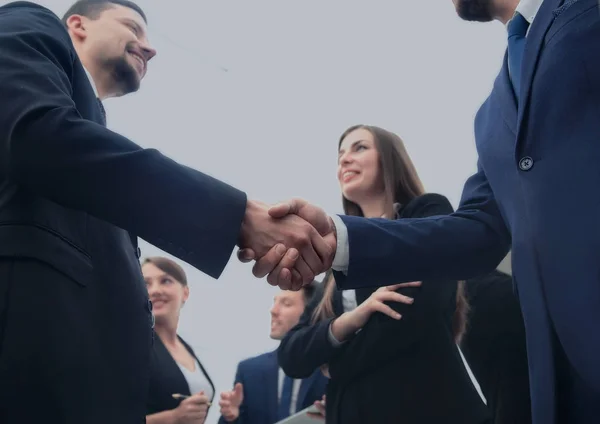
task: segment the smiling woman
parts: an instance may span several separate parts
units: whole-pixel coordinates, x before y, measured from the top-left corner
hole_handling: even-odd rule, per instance
[[[177,333],[177,329],[181,310],[189,296],[189,288],[185,271],[175,262],[165,257],[153,257],[145,260],[142,265],[142,271],[152,305],[155,322],[155,340],[152,351],[150,381],[147,410],[147,424],[163,424],[191,420],[202,424],[205,420],[215,392],[213,383],[192,349]]]

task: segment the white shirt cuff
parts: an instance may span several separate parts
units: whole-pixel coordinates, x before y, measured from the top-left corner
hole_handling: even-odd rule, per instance
[[[340,346],[345,342],[341,342],[336,339],[332,332],[332,324],[330,324],[328,328],[328,338],[332,346],[336,347]]]
[[[348,231],[346,226],[342,220],[338,215],[332,215],[331,218],[336,228],[337,242],[337,246],[335,255],[332,266],[335,271],[342,272],[347,275],[349,260],[349,252]]]

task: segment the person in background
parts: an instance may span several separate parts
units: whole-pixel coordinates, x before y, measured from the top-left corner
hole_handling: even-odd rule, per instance
[[[497,270],[489,274],[466,281],[466,294],[470,309],[467,316],[468,328],[461,342],[461,349],[481,387],[492,415],[492,424],[531,424],[531,406],[525,330],[523,319],[518,300],[513,291],[513,281],[511,276],[503,272]]]
[[[276,350],[243,361],[238,364],[233,390],[221,393],[220,405],[221,413],[220,424],[230,423],[245,424],[273,424],[311,405],[324,395],[327,378],[317,369],[300,379],[293,379],[287,376],[278,365]],[[315,292],[315,282],[297,291],[282,291],[276,294],[271,311],[271,326],[270,337],[275,340],[281,340],[298,321]]]
[[[457,345],[464,334],[467,305],[463,291],[463,283],[428,281],[408,287],[400,285],[352,290],[337,290],[333,274],[329,273],[325,281],[324,295],[312,301],[298,324],[283,339],[278,351],[280,365],[289,376],[301,378],[322,367],[330,376],[325,405],[327,423],[340,424],[389,423],[417,424],[440,423],[482,424],[488,422],[489,415],[481,393]],[[426,193],[401,139],[395,134],[375,126],[357,125],[346,130],[339,139],[337,173],[345,214],[373,218],[403,219],[452,213],[452,207],[446,198],[438,194]]]
[[[189,296],[189,288],[185,272],[176,262],[164,257],[146,258],[142,265],[142,272],[153,307],[155,322],[155,336],[151,354],[150,383],[148,397],[146,423],[151,424],[204,424],[209,408],[215,394],[215,388],[207,372],[191,347],[177,333],[181,310]]]

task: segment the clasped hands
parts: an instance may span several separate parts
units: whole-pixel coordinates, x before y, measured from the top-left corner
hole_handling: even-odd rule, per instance
[[[336,252],[337,240],[335,227],[331,218],[320,208],[300,199],[294,199],[272,206],[249,199],[240,232],[238,258],[243,262],[256,261],[252,270],[254,277],[261,278],[267,276],[268,283],[286,290],[298,290],[313,281],[315,276],[330,269]]]

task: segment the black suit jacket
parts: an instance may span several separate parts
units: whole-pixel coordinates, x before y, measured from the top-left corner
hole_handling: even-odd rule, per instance
[[[101,112],[91,85],[64,26],[53,12],[33,3],[17,2],[0,7],[0,277],[0,423],[44,421],[49,415],[67,423],[142,422],[145,415],[150,347],[152,336],[150,306],[139,266],[138,236],[216,278],[227,264],[237,239],[246,204],[245,194],[211,177],[177,163],[153,149],[145,149],[104,127]],[[33,386],[45,394],[34,409],[28,405]]]
[[[402,320],[396,321],[380,313],[374,313],[361,331],[343,345],[336,348],[329,342],[328,333],[332,318],[310,326],[311,316],[321,296],[317,297],[306,310],[299,324],[286,335],[279,348],[279,361],[285,372],[300,379],[322,364],[329,364],[331,379],[327,389],[327,422],[340,424],[371,423],[438,424],[442,422],[468,424],[481,424],[489,418],[488,412],[468,375],[453,339],[452,320],[456,303],[456,284],[427,281],[419,288],[401,289],[403,293],[415,298],[414,305],[390,304],[391,307],[402,314]],[[426,194],[413,200],[400,211],[399,218],[406,218],[446,214],[453,211],[446,197],[435,194]],[[362,288],[356,290],[357,303],[364,302],[376,288]],[[343,312],[341,294],[337,292],[334,303],[337,317]]]
[[[491,423],[496,424],[528,424],[532,423],[529,379],[526,344],[525,328],[518,300],[513,291],[513,281],[511,276],[500,271],[495,271],[489,274],[468,280],[466,286],[466,292],[470,308],[468,316],[468,329],[461,343],[461,347],[466,358],[484,393],[493,416]]]
[[[177,408],[181,401],[173,398],[171,394],[178,393],[186,395],[191,395],[189,386],[181,370],[159,337],[155,333],[155,342],[151,353],[150,382],[146,415],[148,415]],[[206,370],[191,347],[180,336],[179,339],[184,345],[190,354],[196,359],[196,363],[208,381],[214,392],[209,402],[213,402],[215,395],[215,387]]]

